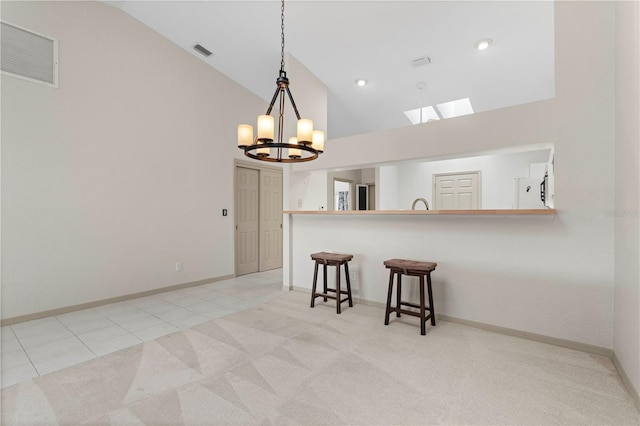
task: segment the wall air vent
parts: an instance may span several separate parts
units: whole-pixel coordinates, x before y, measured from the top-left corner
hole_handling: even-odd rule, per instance
[[[0,68],[3,74],[48,85],[54,87],[58,87],[58,43],[56,39],[37,34],[28,30],[2,21],[0,35]]]
[[[207,57],[211,55],[213,53],[201,45],[199,44],[197,44],[192,48],[204,56]]]

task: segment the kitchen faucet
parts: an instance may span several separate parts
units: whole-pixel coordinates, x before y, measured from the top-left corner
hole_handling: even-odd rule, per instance
[[[429,210],[429,205],[426,199],[422,198],[418,198],[413,202],[412,206],[412,210],[416,210],[416,205],[418,201],[421,201],[425,204],[426,210]]]

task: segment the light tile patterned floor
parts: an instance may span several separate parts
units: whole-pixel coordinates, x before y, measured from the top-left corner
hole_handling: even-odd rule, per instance
[[[0,331],[1,364],[0,383],[2,388],[134,345],[203,323],[207,321],[258,305],[282,295],[282,269],[247,275],[214,283],[163,293],[83,310],[2,327]]]

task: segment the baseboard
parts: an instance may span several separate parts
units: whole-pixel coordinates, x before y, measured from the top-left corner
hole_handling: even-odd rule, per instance
[[[445,315],[437,315],[439,319],[450,322],[482,329],[498,333],[540,342],[594,354],[611,358],[613,353],[612,349],[597,346],[549,336],[503,327],[452,317]]]
[[[180,284],[170,286],[152,290],[106,299],[86,303],[45,311],[14,317],[3,319],[0,320],[0,326],[5,326],[42,318],[59,315],[100,306],[152,295],[201,285],[208,284],[232,278],[234,278],[233,274],[224,276]]]
[[[311,289],[301,287],[293,286],[291,287],[291,291],[296,291],[298,292],[310,294],[311,293]]]
[[[498,333],[540,342],[599,355],[612,358],[613,353],[612,349],[606,348],[558,338],[523,331],[479,322],[462,319],[446,315],[436,314],[437,319],[481,329]],[[354,302],[370,306],[374,306],[380,308],[386,308],[384,303],[361,299],[354,297]],[[293,290],[310,293],[310,289],[293,286]]]
[[[626,373],[617,355],[613,351],[612,360],[622,380],[622,381],[635,405],[637,410],[640,412],[640,396],[637,389],[636,389]]]

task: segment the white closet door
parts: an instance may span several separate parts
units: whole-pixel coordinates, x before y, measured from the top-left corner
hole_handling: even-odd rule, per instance
[[[273,171],[261,170],[260,177],[260,271],[282,268],[282,254],[283,250],[282,243],[282,173]]]
[[[258,258],[259,241],[259,171],[240,167],[236,167],[236,200],[237,205],[236,210],[236,271],[237,275],[241,275],[258,272],[259,268],[259,256]]]

